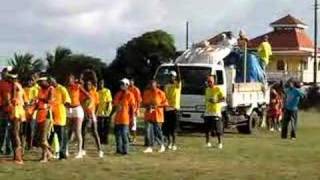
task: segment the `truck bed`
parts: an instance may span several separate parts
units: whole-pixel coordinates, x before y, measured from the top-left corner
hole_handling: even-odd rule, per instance
[[[269,91],[265,86],[263,83],[236,83],[232,84],[232,90],[228,92],[227,99],[227,100],[229,107],[234,108],[244,106],[242,107],[249,106],[255,106],[264,104],[268,104],[269,100],[269,96],[268,95]]]

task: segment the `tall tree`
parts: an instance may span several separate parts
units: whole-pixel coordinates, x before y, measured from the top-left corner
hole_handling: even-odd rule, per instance
[[[34,55],[30,54],[31,53],[19,54],[15,53],[13,58],[10,59],[9,62],[10,65],[14,67],[12,68],[18,73],[19,79],[24,80],[25,80],[30,77],[33,73],[42,71],[44,68],[44,64],[42,60],[40,59],[36,59],[35,60]]]
[[[63,65],[63,60],[69,57],[72,53],[72,52],[69,48],[61,47],[63,46],[58,46],[55,50],[53,54],[48,52],[46,55],[47,67],[47,72],[51,75],[55,76],[60,73],[60,72],[56,70],[60,67],[59,66]]]
[[[128,76],[134,77],[138,86],[143,87],[145,86],[148,80],[152,78],[155,71],[158,66],[163,63],[168,62],[175,56],[176,50],[173,37],[166,32],[161,30],[154,31],[145,33],[139,37],[134,38],[125,44],[118,48],[116,57],[114,61],[110,64],[106,73],[106,79],[114,85],[120,78]]]

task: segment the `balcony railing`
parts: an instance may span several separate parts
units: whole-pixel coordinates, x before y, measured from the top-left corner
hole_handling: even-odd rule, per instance
[[[298,71],[268,71],[267,74],[268,81],[275,82],[282,81],[286,81],[291,78],[293,78],[301,81],[302,79],[302,73]]]

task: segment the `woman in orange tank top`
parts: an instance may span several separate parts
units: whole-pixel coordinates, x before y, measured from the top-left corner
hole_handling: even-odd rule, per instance
[[[82,131],[82,127],[84,116],[84,111],[81,105],[81,97],[85,98],[86,100],[89,96],[88,92],[86,92],[83,88],[80,83],[76,82],[75,76],[73,75],[69,75],[68,80],[68,86],[67,84],[69,94],[71,99],[71,106],[68,110],[68,122],[70,130],[69,137],[69,141],[74,133],[78,141],[78,153],[75,158],[82,158],[85,153],[82,149],[83,142]],[[80,95],[82,94],[83,96]]]
[[[91,125],[91,130],[94,137],[98,152],[100,158],[104,157],[103,156],[103,152],[101,146],[100,139],[98,134],[97,125],[96,110],[96,106],[97,106],[99,102],[99,98],[95,87],[91,81],[85,81],[84,83],[85,87],[85,91],[89,93],[89,98],[80,98],[83,99],[82,104],[85,114],[85,119],[83,123],[82,130],[83,143],[82,146],[83,151],[85,152],[85,141],[86,129],[87,123],[90,123]]]

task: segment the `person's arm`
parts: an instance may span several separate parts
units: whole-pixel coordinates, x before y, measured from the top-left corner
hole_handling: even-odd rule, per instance
[[[175,68],[177,73],[177,80],[180,84],[181,80],[181,76],[180,69],[178,65],[179,64],[175,64]]]
[[[88,93],[79,83],[79,86],[80,92],[84,94],[87,99],[91,98],[90,97],[89,91]]]

